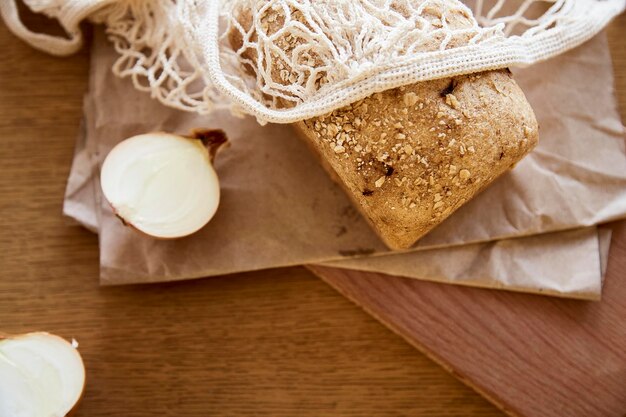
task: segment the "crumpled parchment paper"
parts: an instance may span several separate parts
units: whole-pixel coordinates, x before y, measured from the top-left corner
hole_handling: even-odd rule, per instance
[[[93,51],[90,93],[85,100],[86,163],[80,163],[79,152],[70,178],[65,213],[100,229],[102,284],[167,281],[282,266],[335,261],[348,258],[389,253],[287,125],[259,126],[251,119],[236,119],[227,113],[199,116],[169,109],[132,88],[128,80],[118,80],[109,71],[116,54],[99,33]],[[598,239],[595,230],[571,232],[568,240],[565,235],[555,234],[548,245],[540,239],[527,241],[538,244],[536,254],[567,247],[556,243],[554,236],[561,235],[561,242],[586,241],[577,247],[580,253],[593,253],[596,261],[584,263],[579,255],[575,258],[595,272],[587,277],[571,276],[567,256],[551,264],[552,273],[561,274],[558,285],[536,274],[528,255],[532,244],[511,240],[503,243],[475,244],[589,226],[623,217],[626,214],[626,160],[622,127],[613,97],[612,71],[605,37],[598,37],[568,54],[530,68],[517,71],[516,77],[535,108],[541,126],[541,141],[536,151],[421,241],[416,249],[465,245],[441,252],[446,268],[421,269],[415,266],[438,259],[432,252],[387,255],[376,267],[375,257],[362,262],[361,268],[415,277],[532,291],[599,294],[600,270]],[[224,198],[215,219],[197,235],[175,241],[156,241],[123,227],[100,198],[96,170],[110,149],[127,136],[160,129],[185,134],[194,127],[222,127],[228,134],[233,146],[218,156],[216,163]],[[96,216],[84,196],[90,188],[97,204]],[[470,257],[485,268],[467,268]],[[346,266],[355,267],[357,260],[346,260]]]

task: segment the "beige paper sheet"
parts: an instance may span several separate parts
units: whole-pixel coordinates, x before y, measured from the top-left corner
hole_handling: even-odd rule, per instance
[[[217,218],[198,235],[175,242],[156,242],[126,230],[114,219],[106,206],[102,206],[102,278],[104,283],[127,283],[188,278],[271,267],[325,261],[350,255],[386,251],[348,202],[286,126],[259,127],[249,119],[239,120],[225,114],[202,117],[180,113],[163,107],[130,87],[130,82],[113,78],[108,69],[115,56],[99,34],[94,52],[91,92],[97,106],[86,114],[92,119],[87,127],[89,137],[95,139],[97,156],[100,161],[114,143],[132,134],[159,129],[184,132],[193,127],[222,125],[230,135],[234,145],[217,160],[217,167],[224,190],[224,200]],[[542,127],[542,143],[536,153],[470,204],[481,209],[482,215],[469,216],[478,208],[464,209],[423,241],[422,246],[459,244],[570,228],[623,217],[625,210],[626,175],[621,126],[612,94],[612,74],[605,40],[601,37],[550,64],[554,69],[534,67],[519,73],[518,77],[536,108]],[[591,81],[575,89],[566,87],[585,72]],[[179,262],[182,252],[186,262]]]
[[[330,266],[385,273],[391,275],[456,284],[530,292],[593,300],[599,299],[610,242],[610,229],[600,229],[600,241],[595,227],[571,231],[559,232],[522,238],[428,250],[404,254],[349,259],[327,263]],[[71,171],[64,208],[65,213],[92,231],[98,232],[97,201],[101,196],[93,180],[93,173],[97,172],[85,147],[86,139],[82,131],[76,146],[77,150]]]
[[[414,278],[417,272],[420,279],[471,286],[502,289],[587,299],[599,299],[602,287],[602,280],[596,280],[594,276],[602,275],[603,266],[608,258],[608,246],[611,234],[608,229],[585,228],[577,230],[544,234],[520,238],[507,239],[485,243],[456,246],[443,249],[435,249],[407,254],[345,260],[324,264],[328,266],[374,272],[381,272],[395,276]]]

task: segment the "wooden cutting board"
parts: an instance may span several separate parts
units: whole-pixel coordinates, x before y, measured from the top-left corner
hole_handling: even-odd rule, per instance
[[[325,267],[309,267],[313,272],[460,379],[478,391],[507,413],[517,416],[557,417],[626,416],[626,221],[614,227],[614,235],[602,302],[585,302],[509,292],[477,289]]]
[[[324,267],[309,268],[328,283],[459,378],[474,388],[511,415],[528,416],[588,417],[605,416],[626,417],[626,222],[615,226],[607,275],[601,302],[585,302],[507,292],[468,288]],[[623,117],[626,111],[626,13],[611,24],[608,31],[614,62],[617,90]]]

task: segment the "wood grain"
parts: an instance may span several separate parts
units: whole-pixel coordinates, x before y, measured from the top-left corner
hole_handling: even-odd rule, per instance
[[[86,84],[88,60],[86,52],[64,60],[46,56],[17,41],[0,24],[0,43],[4,56],[0,71],[0,295],[0,330],[13,333],[45,329],[80,341],[88,372],[87,393],[76,416],[243,416],[248,415],[291,416],[295,415],[378,416],[497,416],[499,411],[302,268],[284,269],[183,283],[101,289],[97,283],[97,238],[77,226],[71,226],[61,217],[61,205]],[[626,59],[616,60],[619,87],[626,92]]]
[[[69,170],[87,80],[88,58],[86,51],[69,58],[54,58],[38,52],[13,38],[0,23],[0,47],[3,57],[0,73],[0,330],[11,333],[45,330],[78,340],[86,363],[88,380],[85,397],[75,417],[230,416],[496,416],[502,413],[304,269],[295,268],[172,284],[110,288],[99,288],[97,238],[81,228],[70,225],[61,215],[64,186]]]
[[[582,302],[507,292],[445,286],[427,282],[353,271],[320,267],[310,267],[319,276],[456,376],[483,394],[507,413],[517,416],[566,416],[571,417],[604,416],[623,417],[626,412],[626,285],[623,274],[626,269],[626,222],[615,229],[616,236],[602,302]]]
[[[376,274],[319,267],[310,267],[316,274],[452,373],[487,397],[507,413],[518,416],[566,416],[570,417],[605,416],[626,417],[626,283],[626,223],[613,224],[614,234],[602,303],[553,299],[523,294],[448,286]],[[615,65],[617,90],[623,118],[626,114],[626,15],[622,15],[610,28],[609,33]]]

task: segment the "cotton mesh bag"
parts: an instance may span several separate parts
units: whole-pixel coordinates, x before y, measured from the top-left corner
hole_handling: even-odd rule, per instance
[[[107,33],[120,56],[112,69],[117,76],[131,78],[135,87],[149,93],[169,107],[205,114],[217,108],[230,108],[234,113],[254,115],[260,122],[289,123],[325,114],[377,92],[417,82],[512,66],[526,66],[564,52],[584,42],[604,28],[611,19],[624,10],[626,0],[478,0],[461,2],[457,0],[79,0],[23,0],[29,8],[59,21],[68,34],[67,39],[29,32],[20,21],[15,0],[0,0],[0,10],[7,25],[14,33],[37,48],[56,55],[70,55],[80,47],[82,40],[79,24],[83,19],[105,25]],[[284,44],[296,39],[299,47],[286,51]],[[454,25],[457,19],[468,19],[472,24]]]

